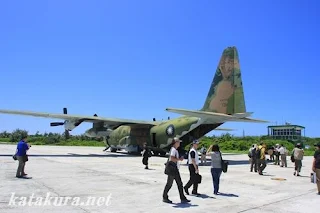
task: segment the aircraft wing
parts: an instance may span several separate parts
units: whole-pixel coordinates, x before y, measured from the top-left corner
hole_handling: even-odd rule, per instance
[[[36,112],[28,111],[8,110],[1,110],[0,108],[0,113],[7,114],[21,115],[37,117],[52,118],[67,120],[69,120],[79,122],[89,122],[93,123],[100,122],[104,122],[104,124],[110,126],[111,128],[113,127],[117,127],[121,125],[137,125],[135,124],[142,125],[149,125],[153,126],[158,124],[160,122],[148,121],[135,120],[125,119],[111,118],[107,118],[96,116],[85,116],[79,115],[59,114],[50,113]]]
[[[167,108],[166,111],[174,112],[179,114],[202,118],[203,119],[208,121],[206,122],[215,123],[221,123],[229,121],[249,122],[266,123],[270,123],[267,121],[255,119],[245,117],[252,114],[253,113],[238,113],[234,115],[230,115],[221,113],[217,113],[205,111],[190,110],[182,109],[171,108]]]

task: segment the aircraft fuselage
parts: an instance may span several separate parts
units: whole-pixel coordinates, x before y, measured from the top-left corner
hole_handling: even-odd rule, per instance
[[[170,120],[164,121],[158,125],[154,126],[147,127],[143,126],[127,126],[123,125],[111,132],[108,138],[108,145],[110,145],[112,151],[119,149],[125,149],[129,152],[140,152],[145,142],[153,151],[157,153],[164,154],[170,148],[170,144],[173,137],[179,137],[183,141],[180,147],[184,147],[187,144],[191,142],[192,140],[200,138],[215,128],[222,124],[210,125],[201,124],[199,118],[187,116],[183,116],[178,118]]]

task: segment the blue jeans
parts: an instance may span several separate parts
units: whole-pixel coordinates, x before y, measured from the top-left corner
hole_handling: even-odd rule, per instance
[[[211,168],[212,179],[213,179],[214,194],[217,194],[219,192],[219,188],[220,178],[222,172],[222,168]]]

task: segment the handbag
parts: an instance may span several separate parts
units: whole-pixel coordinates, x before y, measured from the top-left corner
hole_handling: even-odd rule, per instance
[[[228,166],[229,162],[227,161],[225,161],[222,159],[222,155],[220,151],[221,163],[221,167],[223,172],[226,173],[228,169]]]
[[[202,180],[202,176],[199,174],[197,174],[195,175],[196,181],[199,185],[200,184]]]
[[[168,161],[165,166],[165,171],[163,172],[167,175],[174,176],[178,173],[178,169],[176,163],[173,162],[168,160]]]
[[[169,156],[166,163],[165,162],[165,167],[164,174],[165,174],[169,176],[174,176],[178,174],[179,172],[177,166],[177,164],[172,161],[170,161],[170,153]]]

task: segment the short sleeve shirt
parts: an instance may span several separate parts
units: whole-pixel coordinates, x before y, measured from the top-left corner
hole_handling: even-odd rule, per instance
[[[170,152],[170,156],[172,156],[178,158],[179,158],[179,152],[176,150],[178,149],[176,149],[173,147],[172,147]],[[179,169],[179,165],[177,161],[177,166]]]
[[[179,158],[179,154],[177,150],[178,149],[176,149],[173,147],[172,147],[170,152],[170,156],[172,156],[178,158]]]
[[[19,143],[17,145],[17,151],[16,155],[18,156],[22,156],[26,155],[27,150],[29,149],[28,144],[23,141],[19,141]]]

